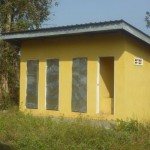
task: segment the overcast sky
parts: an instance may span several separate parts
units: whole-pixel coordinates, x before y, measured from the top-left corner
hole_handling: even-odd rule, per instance
[[[118,20],[122,19],[139,29],[146,33],[150,35],[150,28],[148,29],[147,30],[146,24],[144,20],[146,11],[150,10],[150,0],[59,0],[59,4],[58,7],[56,7],[52,8],[52,12],[56,15],[52,17],[50,21],[43,23],[48,25],[46,27],[57,26],[86,23],[93,22],[100,22],[114,20]]]

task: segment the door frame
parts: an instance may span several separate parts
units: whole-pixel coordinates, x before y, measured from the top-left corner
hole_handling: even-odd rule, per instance
[[[113,84],[114,88],[114,92],[113,90],[114,94],[113,101],[113,110],[112,115],[116,114],[115,113],[115,57],[113,56],[101,56],[103,57],[98,57],[97,60],[97,75],[96,79],[97,77],[96,84],[96,114],[99,114],[100,112],[100,98],[101,94],[100,89],[100,58],[107,57],[113,57],[114,59],[114,80],[113,78],[114,82],[114,86]]]

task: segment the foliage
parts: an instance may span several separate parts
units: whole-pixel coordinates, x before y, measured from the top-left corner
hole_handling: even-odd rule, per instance
[[[146,15],[145,20],[147,24],[147,27],[150,27],[150,12],[146,12]]]
[[[52,118],[53,117],[34,117],[30,114],[23,114],[15,110],[10,110],[7,112],[0,112],[0,138],[1,144],[11,147],[15,150],[19,149],[20,150],[31,150],[35,149],[46,150],[50,149],[55,150],[85,150],[83,149],[90,150],[119,150],[117,149],[124,150],[149,150],[150,144],[150,123],[144,124],[139,123],[135,120],[124,121],[120,120],[117,121],[116,125],[113,125],[110,129],[99,126],[99,122],[95,124],[88,120],[82,118],[78,119]]]
[[[8,105],[11,103],[18,103],[19,93],[19,59],[20,61],[19,57],[18,52],[19,54],[19,48],[18,48],[14,46],[9,45],[8,43],[4,42],[1,41],[0,46],[1,46],[0,51],[0,75],[1,73],[0,80],[0,86],[1,96],[0,98],[1,102],[0,109],[7,109]],[[9,89],[9,93],[8,91]],[[11,98],[11,102],[10,100]],[[6,87],[7,86],[9,87]]]
[[[57,0],[1,0],[0,3],[0,28],[1,32],[10,32],[27,30],[40,28],[43,22],[47,20],[49,15],[51,15],[50,8],[53,6],[58,4]],[[0,41],[0,108],[6,109],[7,107],[6,103],[7,104],[10,99],[15,103],[17,102],[19,93],[19,62],[20,58],[19,53],[19,48],[15,46],[13,46],[7,43]]]
[[[39,28],[43,22],[43,21],[47,20],[49,15],[51,14],[49,10],[49,9],[52,5],[52,3],[57,4],[57,2],[53,0],[1,0],[0,3],[0,18],[1,22],[0,23],[0,27],[3,32],[18,31],[24,30],[31,29]]]
[[[117,124],[117,129],[120,130],[120,129],[125,131],[126,132],[130,134],[130,133],[137,132],[139,128],[139,124],[140,125],[137,120],[132,120],[132,119],[128,121],[120,120],[119,119],[117,120],[118,126]]]

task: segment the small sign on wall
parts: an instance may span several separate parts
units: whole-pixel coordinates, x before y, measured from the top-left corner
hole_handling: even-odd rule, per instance
[[[141,58],[134,58],[134,65],[140,66],[143,65],[143,59]]]

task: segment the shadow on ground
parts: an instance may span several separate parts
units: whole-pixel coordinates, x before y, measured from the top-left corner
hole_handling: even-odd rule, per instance
[[[0,143],[0,150],[16,150],[11,147],[7,145]]]

